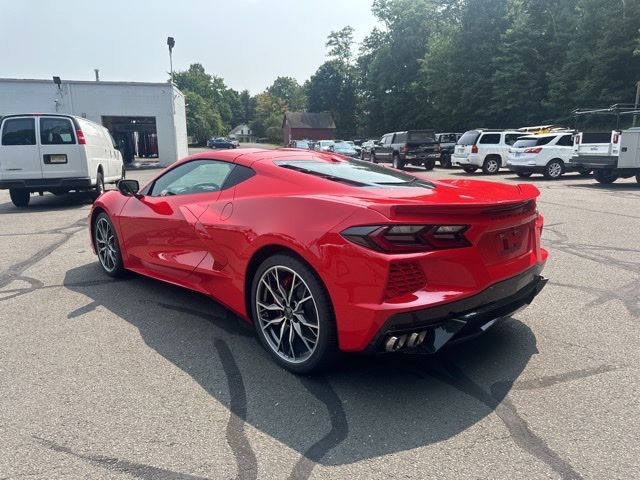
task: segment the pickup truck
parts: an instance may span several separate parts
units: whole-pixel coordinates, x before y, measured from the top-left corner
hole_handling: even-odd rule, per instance
[[[600,183],[609,184],[620,178],[628,178],[636,175],[636,179],[640,184],[640,128],[632,128],[622,131],[616,130],[609,132],[582,132],[575,135],[574,140],[574,154],[571,160],[571,164],[579,168],[593,171],[594,178]]]
[[[440,145],[435,138],[435,131],[431,129],[425,129],[423,130],[416,130],[388,133],[382,136],[379,144],[371,147],[370,153],[370,157],[373,162],[391,162],[394,168],[403,169],[408,164],[419,166],[423,165],[426,170],[432,170],[437,162],[440,158]]]

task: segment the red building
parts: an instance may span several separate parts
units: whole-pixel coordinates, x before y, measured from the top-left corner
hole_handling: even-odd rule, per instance
[[[335,139],[335,133],[336,127],[332,116],[330,112],[320,112],[316,113],[302,112],[285,112],[282,125],[283,137],[283,145],[288,145],[291,140],[303,140],[305,139],[312,140]]]

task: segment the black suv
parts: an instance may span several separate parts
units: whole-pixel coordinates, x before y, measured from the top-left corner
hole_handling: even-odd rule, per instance
[[[416,165],[424,165],[426,170],[431,170],[434,168],[436,161],[440,159],[440,146],[435,137],[435,131],[430,129],[388,133],[383,135],[380,143],[372,147],[368,158],[375,163],[382,162],[392,162],[394,168],[403,169],[407,164]]]

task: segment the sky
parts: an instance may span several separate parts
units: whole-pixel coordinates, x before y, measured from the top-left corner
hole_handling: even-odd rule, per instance
[[[167,36],[174,36],[176,44],[173,53],[174,70],[185,70],[192,63],[202,63],[208,73],[222,77],[227,85],[237,90],[247,89],[253,94],[260,93],[279,76],[292,76],[301,83],[310,77],[326,58],[326,38],[329,33],[350,24],[355,30],[355,41],[360,42],[377,23],[371,12],[372,0],[155,0],[0,0],[0,30],[4,42],[0,71],[0,78],[50,78],[55,75],[68,80],[94,80],[94,68],[100,69],[100,80],[167,82],[169,67]]]

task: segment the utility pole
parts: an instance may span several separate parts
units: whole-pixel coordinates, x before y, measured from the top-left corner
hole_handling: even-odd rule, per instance
[[[638,110],[640,102],[640,81],[638,81],[637,84],[636,96],[635,101],[635,110]],[[633,127],[636,127],[636,124],[638,115],[634,113],[633,120]]]
[[[175,41],[173,37],[168,37],[167,39],[167,43],[169,50],[170,68],[170,72],[171,82],[173,85],[174,81],[174,76],[172,62],[172,51],[175,44]]]

